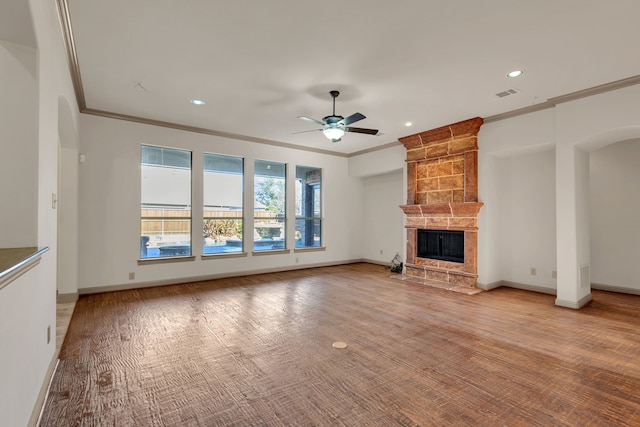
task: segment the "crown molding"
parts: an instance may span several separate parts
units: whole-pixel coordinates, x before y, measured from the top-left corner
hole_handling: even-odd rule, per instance
[[[401,143],[397,141],[348,154],[330,150],[318,149],[293,144],[210,129],[122,114],[88,108],[86,102],[69,12],[68,0],[56,0],[61,28],[70,72],[78,106],[80,113],[134,122],[204,134],[293,149],[348,158],[393,147]],[[638,75],[564,95],[552,98],[544,102],[484,118],[484,123],[490,123],[554,107],[560,104],[615,90],[635,85],[640,83],[640,75]]]
[[[542,110],[556,107],[557,105],[600,94],[632,86],[640,83],[640,75],[631,77],[608,83],[567,94],[552,98],[544,102],[519,109],[491,116],[484,119],[485,123],[494,122],[522,115],[531,113]]]
[[[69,68],[79,110],[82,112],[87,108],[77,54],[70,17],[70,15],[67,0],[57,0],[59,22],[61,29]]]
[[[306,151],[322,154],[344,157],[348,157],[348,154],[327,150],[301,146],[294,144],[286,143],[278,141],[226,132],[205,128],[158,120],[99,110],[90,108],[86,108],[80,113],[91,115],[144,124],[190,132],[203,134],[251,142],[280,147]]]

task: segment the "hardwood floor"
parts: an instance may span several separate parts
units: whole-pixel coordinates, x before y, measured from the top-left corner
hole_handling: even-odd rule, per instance
[[[61,353],[60,361],[43,414],[42,426],[411,426],[554,426],[640,425],[640,297],[593,291],[593,302],[579,311],[554,306],[553,296],[506,288],[471,296],[394,280],[381,265],[356,264],[85,296],[78,301]],[[331,347],[337,340],[349,344],[344,350]]]

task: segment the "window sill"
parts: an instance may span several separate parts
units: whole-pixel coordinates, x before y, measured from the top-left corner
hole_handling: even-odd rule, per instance
[[[171,263],[175,262],[194,261],[196,257],[194,256],[179,256],[175,257],[170,257],[152,258],[138,259],[137,261],[138,265],[157,264]]]
[[[240,258],[247,257],[249,253],[245,252],[238,252],[234,253],[228,253],[212,254],[202,255],[200,256],[202,260],[220,259],[235,258]]]
[[[252,256],[272,255],[283,254],[288,254],[291,252],[288,248],[283,250],[272,250],[256,251],[252,251]]]
[[[325,251],[326,249],[326,247],[322,246],[320,247],[314,247],[296,248],[294,249],[294,253],[310,252],[321,251]]]

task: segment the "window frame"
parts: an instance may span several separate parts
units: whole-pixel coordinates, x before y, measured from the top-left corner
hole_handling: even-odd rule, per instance
[[[253,184],[253,204],[252,208],[253,220],[253,230],[252,251],[254,255],[269,253],[288,252],[287,234],[287,203],[288,169],[287,163],[258,159],[254,159]],[[263,204],[257,198],[257,178],[268,177],[270,176],[282,179],[283,183],[280,192],[282,208],[279,213],[272,216],[265,216],[260,218],[266,218],[266,221],[261,222],[281,224],[279,227],[281,235],[279,238],[271,240],[274,244],[269,248],[261,248],[257,242],[263,241],[269,243],[268,239],[255,239],[256,234],[260,235],[259,229],[269,227],[255,227],[259,220],[256,214],[256,204]],[[282,172],[282,175],[270,174],[260,174],[259,171],[263,171],[270,170],[271,167],[275,167]],[[267,205],[264,210],[269,210]],[[259,163],[262,166],[258,167]]]
[[[296,165],[296,177],[295,193],[296,204],[300,198],[300,214],[298,214],[298,208],[296,205],[295,216],[295,250],[316,250],[324,247],[323,230],[323,217],[322,168],[300,165]],[[297,228],[299,221],[304,221],[307,225],[310,221],[312,230],[311,239],[312,244],[308,245],[309,238]],[[300,174],[317,171],[318,175],[317,183],[308,184],[307,181],[299,177]],[[307,201],[303,199],[310,188],[311,194],[309,199],[310,205],[310,209],[304,209],[307,205]],[[315,232],[316,222],[319,230],[318,235],[318,245],[315,245]],[[298,194],[298,183],[300,183],[300,187],[301,195]],[[316,194],[318,197],[317,207],[315,198]],[[304,186],[309,187],[305,192]],[[300,233],[300,239],[297,238]],[[310,210],[311,216],[308,215]],[[303,242],[306,238],[307,242]],[[308,225],[303,226],[308,228]]]
[[[140,171],[140,194],[139,237],[140,246],[138,263],[141,263],[175,259],[180,258],[193,259],[193,241],[192,237],[193,223],[193,151],[186,149],[160,146],[148,144],[141,144]],[[189,186],[188,205],[175,204],[176,207],[188,207],[189,216],[164,216],[165,210],[170,210],[171,203],[158,203],[156,209],[152,207],[145,209],[143,199],[144,195],[142,194],[144,166],[169,168],[177,170],[189,170]],[[148,256],[150,236],[144,234],[143,222],[161,221],[163,225],[163,231],[165,221],[188,221],[188,232],[184,233],[188,238],[188,245],[176,245],[175,252],[164,256],[160,255],[162,246],[158,247],[158,256]],[[169,164],[164,164],[164,150],[188,153],[189,161],[189,167]],[[162,156],[162,163],[156,163],[145,161],[145,148],[156,149],[161,150]],[[162,210],[162,216],[155,216],[143,215],[144,210]],[[187,252],[186,254],[182,248],[186,246]],[[165,235],[164,230],[162,235]]]
[[[203,194],[202,207],[202,222],[203,232],[202,257],[239,256],[245,255],[246,242],[244,230],[245,230],[245,209],[244,196],[245,174],[245,157],[215,153],[205,152],[203,155],[203,183],[202,190]],[[241,162],[241,172],[237,175],[241,175],[241,190],[240,199],[242,205],[238,215],[234,216],[206,216],[207,208],[205,204],[206,193],[207,193],[205,178],[207,172],[215,172],[217,171],[207,169],[206,156],[213,156],[236,159]],[[214,252],[205,252],[206,242],[204,232],[205,222],[209,220],[222,221],[233,220],[239,222],[242,232],[239,250]]]

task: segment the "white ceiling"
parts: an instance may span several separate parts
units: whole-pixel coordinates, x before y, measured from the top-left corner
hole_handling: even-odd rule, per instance
[[[352,153],[393,142],[401,137],[478,116],[487,117],[545,102],[549,99],[639,75],[640,0],[406,0],[388,1],[352,0],[312,2],[297,0],[248,1],[196,0],[68,0],[80,74],[87,108],[291,144],[343,153]],[[379,129],[382,135],[373,136],[348,133],[341,142],[331,143],[319,132],[292,134],[318,127],[295,117],[303,115],[319,119],[331,113],[330,91],[340,90],[335,113],[346,116],[359,111],[368,117],[353,126]],[[518,67],[525,70],[524,76],[510,80],[504,74]],[[512,87],[520,93],[501,99],[494,95]],[[188,101],[193,98],[205,100],[207,105],[196,107]]]

